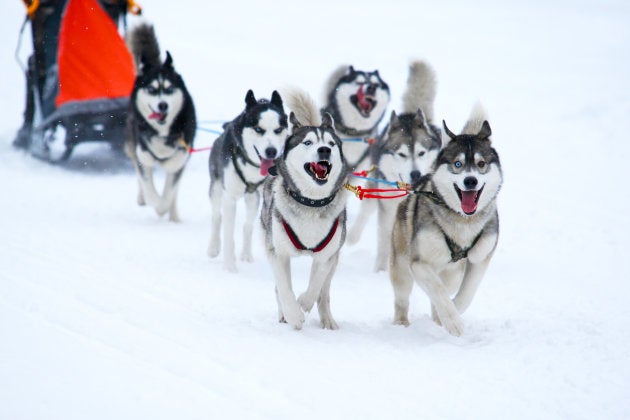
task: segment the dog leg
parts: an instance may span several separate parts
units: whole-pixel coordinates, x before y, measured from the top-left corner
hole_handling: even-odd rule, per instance
[[[469,306],[484,275],[490,261],[492,254],[484,260],[478,263],[474,264],[467,262],[463,281],[459,290],[453,300],[460,314],[464,312]]]
[[[278,289],[276,285],[275,290],[275,294],[277,303],[278,311],[278,322],[281,323],[287,323],[287,322],[284,317],[284,313],[283,315],[281,304],[278,293]]]
[[[298,301],[303,311],[310,312],[316,300],[319,296],[323,285],[329,275],[332,276],[332,272],[335,269],[338,262],[338,256],[336,253],[333,257],[326,261],[322,261],[317,258],[314,258],[311,268],[310,276],[307,290],[299,296]]]
[[[424,263],[417,262],[411,265],[411,270],[417,283],[427,294],[444,328],[452,335],[457,336],[461,336],[463,332],[463,323],[459,313],[455,305],[451,299],[446,288],[440,278],[430,266]]]
[[[161,205],[159,210],[164,214],[174,207],[179,183],[181,176],[183,172],[183,168],[173,173],[168,173],[165,180],[164,187],[161,200]],[[177,220],[173,220],[173,213],[169,214],[170,220],[178,222],[179,220],[175,209],[175,216]]]
[[[390,253],[392,229],[394,224],[395,210],[390,208],[387,203],[380,203],[378,211],[378,230],[377,253],[374,269],[375,272],[386,271],[388,267],[389,257]]]
[[[211,202],[212,211],[211,222],[211,237],[207,252],[209,257],[213,258],[219,255],[221,244],[220,231],[222,218],[221,214],[222,208],[222,195],[223,191],[220,182],[212,182],[210,188],[209,194]]]
[[[337,330],[339,328],[332,315],[330,308],[330,287],[332,278],[338,262],[338,253],[334,258],[334,263],[331,258],[330,269],[321,288],[318,299],[318,310],[320,318],[320,323],[323,329]]]
[[[305,319],[302,311],[296,299],[292,289],[290,258],[287,256],[271,256],[272,267],[276,281],[277,300],[279,301],[282,314],[285,321],[296,329],[301,329]]]
[[[356,244],[359,240],[366,225],[374,211],[377,207],[377,203],[373,200],[366,200],[361,202],[360,207],[359,214],[355,222],[348,232],[347,239],[347,243],[351,245]]]
[[[173,188],[174,189],[172,198],[171,202],[171,206],[169,210],[169,220],[173,222],[179,223],[180,219],[178,214],[177,203],[177,199],[179,187],[179,183],[176,183]]]
[[[145,166],[139,163],[138,168],[139,177],[143,196],[147,203],[155,209],[159,216],[162,216],[165,212],[161,213],[157,210],[160,207],[161,199],[155,188],[153,176],[153,166]]]
[[[390,275],[390,280],[394,290],[395,299],[394,304],[394,315],[393,324],[398,325],[409,326],[408,314],[409,306],[409,300],[413,285],[413,279],[408,267],[408,255],[399,255],[391,260]]]
[[[252,247],[252,238],[254,221],[258,213],[260,198],[258,191],[245,194],[246,214],[246,219],[243,230],[243,247],[241,257],[241,261],[253,262]]]
[[[228,194],[228,196],[223,199],[223,213],[224,219],[223,227],[224,249],[224,267],[231,272],[237,273],[235,252],[234,233],[235,224],[236,200],[234,196]]]
[[[145,206],[146,204],[146,202],[143,194],[142,185],[142,184],[139,178],[138,183],[138,187],[137,204],[140,206]]]

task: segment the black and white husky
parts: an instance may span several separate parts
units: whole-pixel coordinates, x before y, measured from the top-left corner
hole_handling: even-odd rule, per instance
[[[344,141],[344,154],[351,170],[365,169],[369,163],[369,139],[377,135],[378,126],[388,106],[390,98],[389,86],[380,76],[378,70],[370,72],[355,70],[353,66],[343,65],[336,69],[329,77],[325,87],[325,105],[321,113],[328,113],[334,118],[336,134]]]
[[[130,99],[130,109],[127,122],[127,136],[125,146],[126,153],[133,161],[139,180],[139,191],[137,201],[139,205],[150,204],[160,216],[168,212],[170,221],[179,221],[176,203],[179,182],[190,155],[189,151],[193,144],[196,128],[196,117],[193,101],[181,77],[174,69],[171,55],[167,51],[165,62],[161,62],[159,48],[152,25],[142,24],[129,31],[128,44],[136,62],[137,75]],[[156,190],[153,179],[153,171],[156,166],[161,167],[166,173],[164,188],[161,196]]]
[[[338,263],[340,249],[345,239],[346,211],[345,207],[346,195],[341,189],[347,175],[341,141],[335,132],[331,116],[325,112],[321,120],[312,100],[302,92],[294,92],[288,99],[292,111],[290,115],[292,131],[285,144],[283,155],[276,162],[275,172],[277,176],[268,179],[264,185],[261,221],[265,236],[266,251],[274,273],[279,316],[279,321],[287,323],[297,329],[301,328],[305,319],[304,312],[309,312],[317,300],[321,326],[326,329],[338,329],[330,310],[330,284]],[[296,299],[292,286],[290,258],[302,255],[311,256],[313,260],[307,290]]]
[[[403,112],[398,115],[393,111],[389,123],[379,141],[371,149],[371,163],[376,168],[369,177],[416,186],[427,178],[441,145],[440,130],[433,125],[436,84],[435,73],[429,64],[423,61],[413,61],[410,66],[406,90],[403,96]],[[392,199],[388,200],[363,200],[357,221],[349,231],[348,244],[357,243],[371,214],[378,206],[378,227],[377,256],[374,268],[377,271],[387,270],[389,257],[390,239],[399,200]],[[383,188],[384,185],[368,181],[366,188]]]
[[[211,182],[209,191],[212,207],[212,227],[208,255],[215,258],[219,253],[221,246],[221,224],[223,219],[224,263],[226,270],[236,272],[236,264],[234,236],[236,205],[238,200],[244,197],[246,205],[246,221],[244,227],[244,238],[241,259],[245,261],[252,261],[252,242],[253,223],[258,213],[260,199],[259,188],[268,175],[268,171],[275,159],[281,154],[283,145],[288,133],[288,124],[281,97],[275,90],[270,101],[265,99],[256,100],[253,91],[249,89],[245,98],[246,109],[232,121],[224,125],[224,131],[214,143],[209,159],[209,166]]]
[[[463,324],[460,316],[469,306],[491,259],[498,241],[499,225],[496,198],[502,183],[502,172],[497,152],[491,145],[491,129],[483,108],[476,106],[460,135],[451,132],[444,123],[443,140],[445,144],[439,154],[427,189],[405,199],[399,207],[392,235],[390,277],[395,293],[394,324],[408,325],[409,298],[414,281],[427,293],[432,306],[432,316],[435,322],[442,325],[450,334],[460,336],[463,332]]]

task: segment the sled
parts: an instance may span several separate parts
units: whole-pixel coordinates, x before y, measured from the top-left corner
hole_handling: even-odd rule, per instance
[[[26,104],[24,112],[24,121],[13,143],[16,147],[26,149],[34,156],[52,162],[59,162],[68,159],[74,147],[80,142],[91,141],[109,142],[114,149],[121,150],[124,143],[126,119],[129,97],[135,78],[133,59],[120,33],[126,26],[126,13],[140,13],[136,4],[128,0],[25,0],[27,8],[27,20],[32,25],[33,53],[29,58],[26,72]]]

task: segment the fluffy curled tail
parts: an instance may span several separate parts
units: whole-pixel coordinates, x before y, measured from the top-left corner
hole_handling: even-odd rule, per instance
[[[436,76],[434,70],[426,61],[419,60],[411,62],[409,69],[409,74],[405,93],[403,94],[402,105],[402,109],[404,113],[416,113],[418,109],[422,109],[428,121],[432,122],[434,118],[434,102],[436,94]]]
[[[484,121],[488,121],[488,117],[487,113],[485,109],[479,101],[473,107],[466,123],[462,130],[462,134],[466,134],[475,135],[481,130]]]
[[[292,88],[284,90],[283,89],[282,96],[289,109],[293,112],[301,124],[307,126],[319,126],[323,123],[317,106],[311,96],[304,91],[298,88]]]
[[[141,23],[130,30],[127,34],[127,45],[134,59],[135,64],[138,71],[144,66],[158,66],[161,64],[160,59],[160,48],[152,25],[147,23]]]

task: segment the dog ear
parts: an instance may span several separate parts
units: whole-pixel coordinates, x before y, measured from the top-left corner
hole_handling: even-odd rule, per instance
[[[492,131],[490,126],[487,120],[484,120],[484,121],[480,130],[477,136],[485,140],[489,140],[489,138],[492,134]]]
[[[169,51],[166,51],[166,57],[162,67],[164,67],[168,69],[173,69],[173,61]]]
[[[354,65],[349,65],[348,70],[348,74],[352,74],[356,72],[353,66]]]
[[[283,106],[283,102],[281,97],[279,93],[275,90],[274,90],[271,97],[271,104],[281,109],[282,110],[284,110]]]
[[[450,140],[454,139],[456,136],[447,126],[444,120],[443,119],[443,124],[444,132],[448,135],[449,139]]]
[[[420,123],[419,126],[422,127],[428,127],[428,122],[427,122],[425,114],[421,108],[418,108],[417,113],[416,115]]]
[[[246,106],[246,110],[250,110],[253,106],[257,105],[257,101],[254,95],[254,93],[250,88],[247,93],[245,99]]]
[[[302,127],[302,125],[297,119],[294,112],[291,112],[289,118],[290,121],[292,125],[292,133],[295,133],[296,130]]]
[[[390,127],[394,126],[398,121],[398,117],[395,111],[396,110],[392,110],[390,117]]]
[[[323,129],[328,129],[334,131],[334,120],[330,113],[326,112],[325,111],[322,117],[322,123],[320,127]]]

